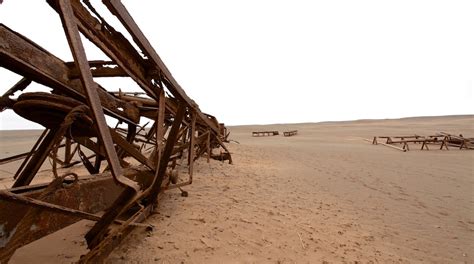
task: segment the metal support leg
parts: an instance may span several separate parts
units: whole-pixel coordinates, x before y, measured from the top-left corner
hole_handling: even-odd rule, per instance
[[[97,85],[94,83],[88,62],[76,22],[74,13],[71,4],[70,0],[58,0],[59,6],[61,10],[60,15],[63,25],[76,65],[80,72],[80,77],[87,99],[88,104],[91,110],[97,128],[99,140],[102,142],[111,171],[116,183],[126,188],[112,206],[86,235],[86,239],[90,248],[93,248],[107,232],[110,224],[122,213],[124,209],[133,199],[139,190],[139,185],[135,182],[124,177],[117,154],[115,150],[111,135],[108,127],[106,123],[105,117],[97,91]]]

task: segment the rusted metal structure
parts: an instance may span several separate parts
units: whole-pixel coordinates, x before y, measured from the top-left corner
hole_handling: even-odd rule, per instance
[[[254,131],[253,133],[252,131],[252,136],[255,137],[272,136],[276,136],[280,135],[279,131]],[[285,137],[289,137],[292,136],[297,135],[298,131],[296,130],[292,130],[290,131],[284,131],[283,134]]]
[[[449,150],[448,146],[457,148],[462,149],[474,149],[474,138],[466,138],[461,135],[458,136],[443,132],[441,132],[434,135],[426,136],[415,135],[401,136],[376,136],[371,140],[365,139],[375,145],[381,145],[389,147],[405,152],[410,150],[410,144],[420,144],[421,146],[420,150],[429,150],[429,145],[433,145],[438,146],[440,150]]]
[[[298,131],[296,130],[292,130],[290,131],[284,131],[283,134],[285,137],[289,137],[292,136],[297,135]]]
[[[253,133],[252,131],[252,135],[253,137],[270,136],[275,136],[279,135],[279,132],[277,131],[254,131]]]
[[[178,188],[193,182],[193,162],[201,156],[232,162],[230,153],[223,142],[227,141],[228,133],[223,124],[219,124],[215,117],[201,112],[198,105],[185,93],[146,38],[120,0],[103,0],[102,4],[118,19],[132,39],[128,39],[105,20],[88,0],[46,0],[52,9],[59,15],[74,61],[66,63],[35,43],[4,25],[0,23],[0,66],[24,77],[19,82],[3,94],[0,100],[0,110],[11,108],[19,115],[42,125],[46,128],[30,152],[3,159],[0,163],[24,159],[15,176],[15,181],[11,189],[0,190],[0,263],[7,263],[15,251],[22,246],[83,219],[97,221],[85,236],[90,251],[79,262],[99,262],[105,259],[127,234],[152,212],[164,190]],[[99,77],[129,77],[139,85],[141,93],[128,93],[109,91],[94,80]],[[81,34],[93,43],[109,57],[111,61],[100,61],[88,60],[81,38]],[[48,157],[53,159],[52,181],[44,184],[31,184],[41,166]],[[67,167],[82,163],[90,174],[81,176],[72,172],[62,175],[58,174],[58,166]],[[33,81],[53,89],[50,93],[36,92],[24,92],[15,99],[12,94],[25,90]],[[110,117],[126,127],[109,127],[104,116]],[[149,119],[150,128],[138,125],[142,119]],[[60,158],[58,150],[65,155]],[[217,150],[219,154],[213,154],[213,150]]]

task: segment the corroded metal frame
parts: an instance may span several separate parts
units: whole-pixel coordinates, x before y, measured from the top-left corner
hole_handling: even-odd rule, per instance
[[[27,38],[0,23],[0,66],[20,75],[24,78],[2,95],[0,102],[0,110],[11,108],[20,115],[46,127],[45,131],[29,152],[2,159],[1,163],[24,159],[15,176],[15,181],[11,189],[0,191],[0,263],[6,263],[18,248],[82,219],[88,219],[96,222],[85,236],[90,252],[81,258],[80,262],[103,261],[121,240],[153,211],[161,194],[168,189],[179,188],[192,183],[194,162],[201,156],[232,161],[230,153],[224,144],[227,140],[228,132],[214,116],[203,113],[174,78],[126,9],[120,0],[103,0],[102,2],[127,30],[138,49],[126,38],[102,18],[88,0],[45,0],[58,13],[74,60],[70,62],[64,62]],[[108,91],[93,79],[100,77],[130,77],[143,91],[135,94]],[[53,159],[54,180],[48,184],[31,185],[40,167],[48,157]],[[80,35],[87,38],[109,57],[109,61],[88,60]],[[57,163],[64,167],[83,164],[91,174],[79,176],[74,173],[59,175],[56,170]],[[50,93],[29,93],[24,91],[33,82],[52,88]],[[177,165],[184,162],[188,179],[178,180]],[[127,126],[110,128],[105,120],[106,115]],[[142,118],[148,118],[153,125],[147,130],[138,124]],[[53,117],[34,115],[35,110],[51,113]],[[221,148],[221,156],[217,157],[211,153],[213,148]],[[106,170],[100,173],[101,164],[104,159],[107,163]],[[133,158],[138,165],[131,165],[126,161],[127,157]],[[64,152],[63,161],[57,156],[58,148]],[[88,156],[82,151],[81,146],[94,154]],[[92,124],[84,129],[84,120]],[[13,95],[18,92],[23,92],[17,99]],[[96,215],[100,211],[104,211],[103,215]]]

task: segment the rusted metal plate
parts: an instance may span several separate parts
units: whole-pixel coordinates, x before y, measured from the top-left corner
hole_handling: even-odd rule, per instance
[[[77,217],[46,211],[41,212],[30,226],[28,234],[22,235],[21,244],[17,245],[8,245],[9,242],[16,232],[18,224],[32,207],[9,201],[0,201],[0,230],[0,260],[6,253],[4,248],[22,246],[74,223],[82,219]],[[48,202],[59,205],[91,213],[96,213],[108,208],[120,192],[121,188],[115,185],[110,175],[105,175],[86,180],[82,180],[73,186],[67,189],[60,189],[55,192],[48,198]],[[38,197],[44,188],[27,192],[23,192],[22,195],[33,198]],[[10,191],[15,192],[15,188]]]

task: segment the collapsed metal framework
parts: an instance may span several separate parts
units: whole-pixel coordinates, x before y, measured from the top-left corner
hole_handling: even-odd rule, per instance
[[[298,131],[296,130],[291,130],[289,131],[284,131],[283,134],[286,138],[287,137],[293,136],[298,134]]]
[[[270,136],[275,136],[279,135],[279,131],[255,131],[251,133],[253,137]]]
[[[457,148],[462,149],[474,149],[474,138],[466,138],[461,135],[458,136],[444,132],[440,132],[433,135],[425,136],[418,135],[398,136],[374,136],[373,140],[366,139],[366,141],[370,142],[374,145],[381,145],[389,147],[405,152],[410,150],[410,144],[420,144],[421,146],[420,150],[429,150],[429,146],[432,145],[439,146],[439,150],[449,150],[448,146]]]
[[[255,137],[273,136],[277,136],[281,134],[280,133],[279,131],[254,131],[253,133],[252,131],[252,136]],[[296,130],[290,130],[288,131],[284,131],[283,133],[284,137],[288,137],[293,136],[298,134],[298,131]]]
[[[24,153],[0,160],[0,164],[24,159],[15,176],[15,181],[11,189],[0,191],[0,263],[6,263],[18,248],[83,219],[97,221],[85,236],[90,252],[81,257],[81,262],[104,260],[126,235],[152,212],[160,195],[164,190],[178,188],[193,182],[193,162],[200,156],[233,162],[225,143],[229,134],[223,124],[218,123],[215,117],[201,112],[197,104],[186,95],[123,5],[120,0],[102,0],[103,4],[120,22],[130,35],[138,49],[126,38],[105,21],[88,0],[46,0],[48,4],[59,14],[74,60],[70,62],[64,62],[30,40],[0,23],[0,66],[24,77],[0,98],[0,110],[13,109],[18,115],[42,125],[46,128],[30,152]],[[139,93],[110,92],[93,80],[99,77],[129,77],[136,82],[143,92]],[[112,60],[108,61],[88,61],[81,38],[81,34],[103,51]],[[46,184],[31,184],[47,157],[52,157],[54,180]],[[59,176],[57,166],[69,167],[82,163],[90,173],[81,177],[72,172]],[[13,94],[24,91],[33,81],[53,89],[50,93],[36,92],[24,92],[17,98],[13,98]],[[119,123],[126,124],[126,128],[107,126],[105,115],[115,119]],[[139,125],[141,118],[148,118],[152,126],[148,128]],[[187,179],[180,179],[178,172],[187,174]],[[59,158],[58,149],[64,154],[64,158]],[[126,160],[135,159],[135,166]],[[213,149],[218,149],[218,154],[213,154]]]

